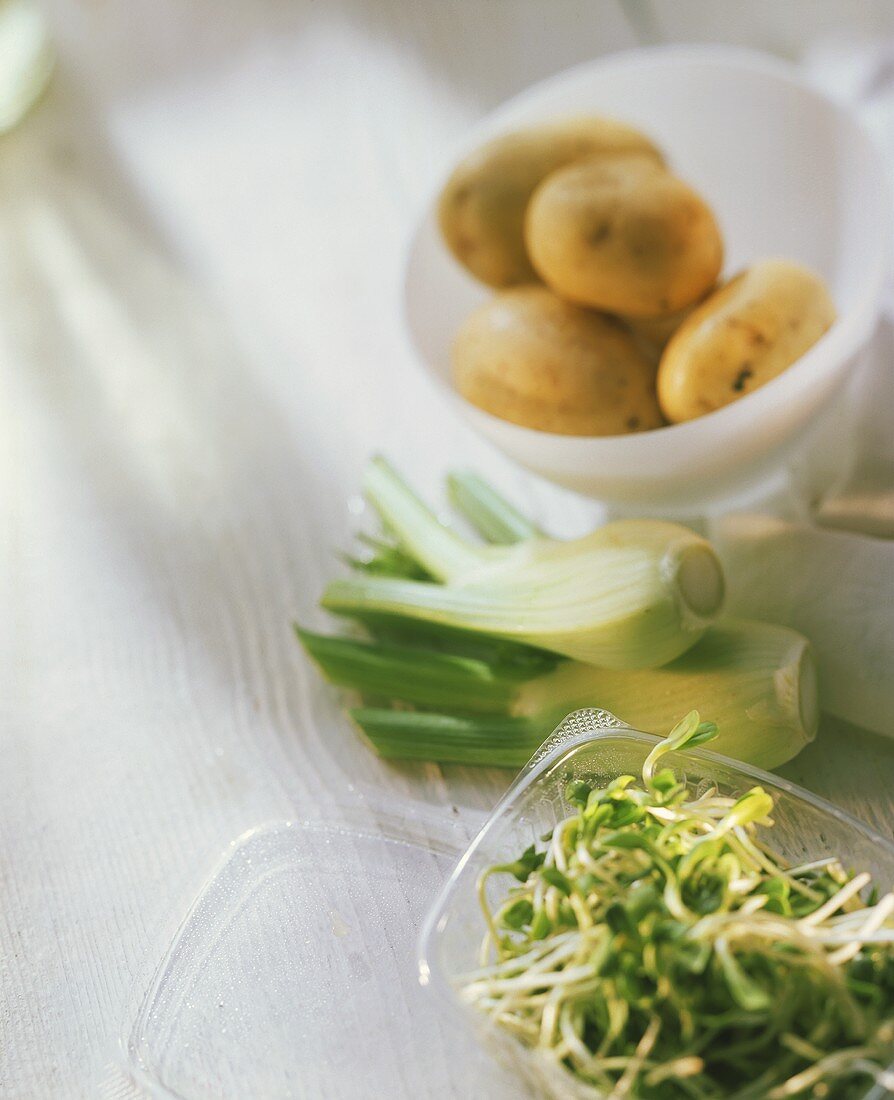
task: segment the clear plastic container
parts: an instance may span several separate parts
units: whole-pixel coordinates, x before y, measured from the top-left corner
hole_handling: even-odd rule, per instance
[[[563,793],[568,777],[587,778],[602,786],[623,773],[637,774],[657,738],[625,728],[614,716],[598,710],[582,710],[569,715],[528,764],[458,863],[425,921],[420,942],[419,977],[454,1015],[461,1015],[502,1064],[511,1068],[535,1091],[560,1100],[593,1100],[601,1094],[541,1058],[459,1000],[454,987],[458,977],[476,968],[484,926],[476,891],[476,881],[483,868],[512,859],[569,814]],[[715,785],[722,793],[735,796],[759,784],[775,797],[773,847],[794,863],[835,853],[854,869],[870,871],[881,888],[894,885],[894,844],[831,804],[774,775],[704,750],[669,755],[661,761],[684,777],[694,791]],[[864,1100],[879,1100],[890,1093],[873,1087]]]
[[[423,995],[414,969],[414,945],[426,908],[455,861],[458,849],[430,838],[423,844],[357,827],[316,822],[279,822],[253,829],[232,843],[205,883],[140,997],[123,1040],[125,1060],[121,1075],[102,1094],[119,1100],[146,1095],[171,1100],[244,1100],[341,1100],[346,1097],[497,1098],[517,1097],[512,1080]]]

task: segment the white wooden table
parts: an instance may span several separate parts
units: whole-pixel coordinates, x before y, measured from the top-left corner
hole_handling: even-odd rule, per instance
[[[129,998],[227,841],[251,825],[277,817],[334,815],[352,781],[376,784],[397,807],[407,794],[461,815],[489,807],[509,780],[507,773],[380,764],[327,709],[291,635],[290,621],[311,608],[351,522],[347,507],[368,454],[383,448],[429,492],[452,464],[475,464],[560,531],[580,528],[594,509],[514,471],[447,412],[412,363],[401,329],[398,294],[403,241],[451,142],[478,116],[535,79],[603,52],[660,40],[738,41],[798,56],[810,35],[894,33],[894,5],[884,2],[668,3],[351,0],[306,1],[140,0],[118,4],[58,1],[51,7],[62,54],[49,98],[21,130],[0,143],[0,984],[0,1096],[14,1098],[96,1096],[123,1030]],[[894,744],[827,723],[817,741],[783,772],[891,833]],[[447,1071],[430,1095],[459,1096]]]

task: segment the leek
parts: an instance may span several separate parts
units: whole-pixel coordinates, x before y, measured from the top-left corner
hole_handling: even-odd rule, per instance
[[[818,717],[814,663],[808,642],[793,630],[761,623],[733,620],[714,626],[694,648],[661,669],[614,671],[566,660],[545,671],[506,660],[484,660],[407,646],[326,636],[299,629],[299,638],[328,681],[383,704],[355,709],[350,714],[377,752],[384,757],[520,766],[568,712],[593,705],[610,711],[635,728],[656,734],[672,725],[695,701],[720,726],[719,752],[769,769],[794,757],[815,735]],[[388,710],[393,700],[440,712]]]
[[[421,621],[521,642],[605,668],[622,669],[657,667],[674,659],[696,644],[720,610],[725,585],[718,558],[708,542],[683,526],[660,521],[620,519],[581,539],[563,542],[541,536],[511,545],[475,546],[439,522],[384,460],[378,457],[367,468],[363,489],[400,546],[440,583],[364,574],[329,584],[321,602],[327,610],[350,617],[388,616]]]

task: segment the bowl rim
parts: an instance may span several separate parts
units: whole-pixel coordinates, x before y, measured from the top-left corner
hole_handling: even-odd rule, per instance
[[[635,729],[607,712],[589,708],[583,708],[570,713],[545,740],[513,781],[458,860],[433,901],[421,926],[417,941],[417,973],[420,984],[430,989],[455,1019],[469,1021],[470,1013],[460,1002],[453,987],[437,961],[435,947],[459,877],[489,835],[503,821],[512,805],[523,795],[562,757],[582,745],[617,740],[652,746],[660,742],[661,738]],[[862,836],[894,862],[894,842],[834,803],[783,777],[711,750],[698,748],[690,750],[676,750],[675,755],[692,758],[737,774],[754,784],[780,791],[807,804]],[[600,726],[576,733],[563,733],[575,719],[594,720],[594,715]]]
[[[575,436],[535,429],[504,420],[467,402],[419,348],[413,316],[412,268],[418,240],[435,213],[437,199],[447,174],[458,159],[488,138],[505,131],[549,89],[569,83],[594,70],[605,72],[645,68],[700,66],[757,74],[806,94],[848,125],[868,154],[867,178],[872,178],[880,225],[891,225],[892,186],[882,153],[860,119],[849,107],[815,86],[795,63],[749,47],[716,44],[667,44],[622,50],[576,64],[545,77],[506,99],[465,130],[439,165],[434,182],[412,222],[404,250],[401,283],[401,321],[413,358],[431,381],[457,405],[462,413],[487,428],[515,438],[516,445],[548,446],[554,453],[588,450],[594,459],[610,450],[617,460],[640,450],[645,440],[665,439],[667,445],[695,443],[707,424],[718,437],[728,427],[737,435],[749,427],[741,423],[743,407],[749,408],[752,427],[764,413],[797,397],[823,364],[829,376],[867,342],[876,327],[893,255],[888,232],[879,232],[874,238],[876,246],[863,265],[862,288],[847,313],[839,315],[828,331],[789,367],[768,382],[733,402],[693,419],[627,435]]]

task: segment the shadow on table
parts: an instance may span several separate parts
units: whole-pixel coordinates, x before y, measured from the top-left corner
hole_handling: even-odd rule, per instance
[[[115,556],[135,578],[132,588],[166,610],[171,648],[203,717],[202,693],[211,692],[206,721],[219,721],[222,699],[229,705],[228,721],[238,732],[239,772],[261,754],[265,778],[280,786],[299,808],[310,790],[318,807],[322,790],[343,788],[362,771],[372,792],[378,775],[423,803],[450,801],[439,767],[423,765],[387,765],[372,756],[316,681],[292,634],[291,620],[312,605],[335,566],[333,549],[345,526],[345,503],[327,475],[327,455],[338,442],[331,429],[300,410],[314,399],[295,364],[295,408],[279,406],[264,390],[263,373],[237,345],[224,316],[188,278],[174,246],[147,213],[74,82],[62,75],[38,113],[8,143],[0,169],[0,229],[7,269],[7,356],[56,439],[79,484],[91,495]],[[488,806],[505,785],[505,776],[453,770],[473,805]],[[159,659],[147,641],[146,663]]]
[[[15,364],[26,394],[40,405],[80,482],[90,490],[111,538],[119,542],[131,570],[144,572],[153,600],[166,605],[186,662],[212,658],[219,686],[247,720],[293,730],[305,719],[289,623],[290,609],[298,599],[302,571],[315,570],[318,547],[311,517],[324,512],[323,464],[312,440],[299,438],[259,386],[221,316],[186,277],[173,248],[150,218],[99,129],[91,126],[88,104],[63,73],[37,114],[5,143],[0,173],[0,220],[10,296],[4,305],[8,344],[3,353]]]

